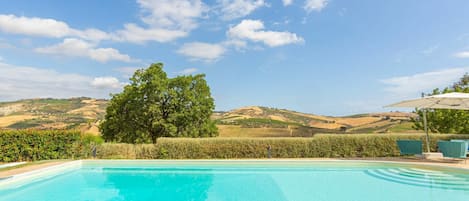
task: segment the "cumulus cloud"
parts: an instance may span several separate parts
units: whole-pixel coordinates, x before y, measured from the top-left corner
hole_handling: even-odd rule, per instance
[[[91,82],[91,86],[92,86],[99,89],[117,89],[121,88],[126,84],[119,82],[119,80],[117,78],[113,77],[96,77]]]
[[[7,33],[46,37],[56,38],[69,37],[71,36],[89,40],[97,41],[111,38],[111,36],[105,32],[97,29],[90,29],[80,30],[71,28],[67,23],[53,19],[47,18],[28,17],[11,15],[0,15],[0,31]]]
[[[207,9],[201,0],[139,0],[137,1],[145,14],[141,20],[152,27],[168,28],[186,30],[190,30],[197,27],[196,19],[201,17],[202,15]]]
[[[141,9],[142,16],[140,18],[145,25],[145,27],[140,26],[133,23],[124,24],[124,29],[115,32],[116,40],[137,43],[143,43],[147,41],[166,42],[172,41],[179,38],[186,37],[189,33],[192,30],[198,26],[197,19],[201,18],[206,11],[208,10],[201,0],[137,0],[138,3]]]
[[[197,21],[208,10],[201,0],[137,0],[142,13],[140,18],[144,26],[141,26],[134,23],[125,23],[123,29],[108,33],[95,28],[81,30],[72,28],[65,22],[58,20],[49,18],[29,17],[10,15],[0,15],[0,31],[6,33],[55,38],[61,38],[72,37],[92,41],[111,40],[123,42],[142,43],[147,41],[166,42],[187,36],[189,32],[198,26]]]
[[[95,78],[78,74],[66,73],[62,73],[52,70],[43,69],[34,67],[17,66],[0,62],[0,80],[2,80],[2,84],[0,86],[0,100],[3,101],[33,98],[64,98],[85,96],[97,98],[109,98],[109,93],[116,93],[122,90],[121,88],[96,88],[92,84]]]
[[[4,32],[18,34],[35,35],[49,37],[63,37],[67,35],[70,31],[70,27],[66,23],[52,19],[34,18],[23,17],[19,17],[12,15],[0,15],[0,30]]]
[[[158,28],[144,28],[139,26],[135,24],[130,23],[124,25],[125,29],[116,32],[117,35],[116,40],[121,41],[126,41],[134,43],[143,43],[149,41],[164,42],[168,42],[188,35],[188,32],[184,30],[174,30]]]
[[[193,42],[191,43],[187,43],[182,46],[177,52],[178,53],[189,57],[196,60],[201,60],[209,62],[212,61],[216,60],[224,54],[226,50],[222,45],[218,44],[214,44],[198,42]]]
[[[247,42],[243,40],[237,39],[230,39],[228,40],[223,42],[222,44],[227,47],[233,47],[238,50],[241,50],[247,47]]]
[[[307,12],[316,11],[320,11],[327,6],[328,2],[328,0],[306,0],[305,3],[304,8]]]
[[[435,88],[439,88],[447,86],[455,82],[469,70],[469,66],[465,68],[453,68],[436,71],[428,72],[406,76],[395,77],[381,80],[381,82],[387,85],[386,90],[387,91],[401,97],[417,97],[423,92],[429,92]]]
[[[68,56],[83,57],[87,57],[94,60],[101,62],[106,62],[114,60],[117,61],[131,62],[132,61],[129,55],[121,54],[118,50],[111,48],[95,48],[96,45],[79,39],[71,38],[66,38],[62,43],[46,47],[36,48],[35,51],[39,53],[50,54],[64,55]]]
[[[459,52],[453,55],[456,57],[459,58],[469,58],[469,51],[461,51],[463,52]]]
[[[232,27],[228,30],[227,35],[231,38],[235,39],[248,40],[255,42],[261,42],[271,47],[287,45],[288,44],[303,43],[304,41],[303,37],[298,36],[294,33],[288,32],[266,31],[263,29],[265,28],[263,22],[259,20],[244,20],[237,25]]]
[[[261,7],[266,6],[266,3],[262,0],[221,0],[220,2],[221,6],[222,18],[225,20],[230,20],[239,18],[247,16],[255,10]]]
[[[284,6],[287,6],[292,4],[293,2],[293,0],[282,0]]]

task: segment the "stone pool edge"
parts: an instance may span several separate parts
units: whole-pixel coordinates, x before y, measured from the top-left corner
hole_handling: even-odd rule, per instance
[[[57,173],[63,172],[67,170],[71,170],[81,168],[83,160],[75,160],[54,165],[40,168],[12,175],[9,176],[0,180],[0,189],[5,188],[13,188],[26,182],[27,183],[32,182],[57,175]]]

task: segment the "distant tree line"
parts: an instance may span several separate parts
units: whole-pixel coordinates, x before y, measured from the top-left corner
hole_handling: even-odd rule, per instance
[[[469,110],[461,110],[439,109],[427,109],[427,117],[428,127],[430,131],[437,133],[464,133],[469,134]],[[437,88],[427,95],[434,95],[455,92],[469,93],[469,75],[466,73],[460,80],[449,86],[441,90]],[[421,120],[423,117],[423,112],[420,110],[416,112],[418,113],[418,118],[413,119],[414,124],[414,128],[419,130],[423,130],[423,124]]]

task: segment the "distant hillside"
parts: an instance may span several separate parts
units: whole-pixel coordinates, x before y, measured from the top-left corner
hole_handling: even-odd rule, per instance
[[[283,109],[278,109],[265,107],[253,106],[236,109],[226,112],[215,112],[212,118],[216,121],[220,131],[220,136],[237,137],[257,137],[294,136],[310,136],[316,133],[375,133],[398,132],[415,132],[411,126],[410,119],[416,114],[395,112],[381,113],[361,114],[343,117],[333,117],[316,115],[297,112]],[[79,129],[85,132],[99,133],[98,127],[99,123],[103,120],[108,101],[81,97],[82,98],[62,99],[31,99],[0,103],[0,129],[27,129],[31,128],[38,129]]]
[[[85,132],[99,133],[97,126],[104,117],[107,100],[99,100],[81,97],[83,98],[61,99],[31,99],[0,103],[0,128],[5,129],[27,129],[31,128],[38,129],[79,129]]]
[[[343,117],[333,117],[308,114],[282,109],[271,108],[265,107],[253,106],[251,107],[245,107],[226,112],[219,112],[214,115],[214,118],[220,126],[222,131],[227,128],[233,130],[233,126],[241,128],[265,128],[287,129],[286,133],[291,135],[306,136],[316,133],[376,133],[399,132],[415,132],[412,128],[411,118],[416,116],[412,113],[393,112],[362,114]]]

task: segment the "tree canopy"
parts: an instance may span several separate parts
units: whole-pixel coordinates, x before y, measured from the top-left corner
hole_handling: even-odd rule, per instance
[[[137,70],[130,79],[130,84],[125,86],[123,92],[113,95],[106,110],[106,115],[104,120],[100,127],[103,138],[107,141],[112,141],[130,143],[135,143],[156,142],[157,138],[162,137],[207,137],[216,136],[218,132],[214,122],[210,118],[214,109],[214,101],[211,96],[210,89],[203,74],[182,76],[178,76],[174,78],[168,78],[166,73],[164,72],[162,63],[155,63],[144,69]]]
[[[436,109],[427,109],[427,117],[428,127],[430,131],[437,133],[469,133],[469,111],[465,110]],[[433,92],[427,95],[434,95],[455,92],[469,93],[469,75],[465,74],[461,79],[452,85],[441,90],[437,88],[432,91]],[[417,111],[419,118],[414,120],[414,126],[416,129],[423,130],[423,123],[419,119],[423,118],[423,111]]]

